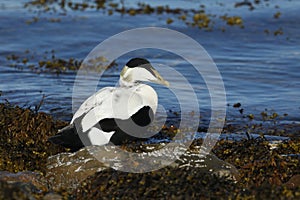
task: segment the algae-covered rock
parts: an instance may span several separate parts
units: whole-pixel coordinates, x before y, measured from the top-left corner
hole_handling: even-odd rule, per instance
[[[222,197],[226,196],[227,190],[234,187],[234,183],[223,177],[219,177],[211,174],[199,171],[199,168],[192,169],[184,168],[179,169],[171,167],[167,167],[156,171],[144,173],[130,173],[118,171],[112,169],[108,169],[98,173],[82,182],[80,187],[75,190],[77,199],[110,199],[115,198],[126,199],[155,198],[166,199],[164,198],[173,199],[197,199],[215,197]]]
[[[11,183],[15,182],[15,183],[19,182],[22,183],[26,183],[31,185],[35,187],[37,189],[35,190],[43,191],[43,192],[47,191],[47,187],[48,187],[44,178],[41,174],[35,172],[27,171],[15,173],[13,173],[5,171],[0,171],[0,181],[5,181]]]
[[[176,162],[171,165],[156,170],[143,173],[133,173],[121,171],[121,164],[133,167],[145,167],[131,157],[127,157],[127,161],[120,162],[121,158],[112,157],[110,161],[115,161],[114,169],[109,168],[95,174],[80,182],[80,186],[75,189],[76,199],[95,199],[99,198],[104,199],[118,198],[123,199],[153,198],[194,199],[246,199],[264,199],[269,198],[296,199],[300,197],[300,186],[297,185],[298,181],[297,175],[290,178],[293,174],[299,174],[298,158],[288,157],[282,154],[278,154],[279,150],[283,154],[282,146],[271,150],[269,143],[261,138],[253,140],[233,141],[219,141],[213,151],[225,161],[223,161],[210,153],[204,157],[199,151],[199,147],[193,144],[187,152],[179,157]],[[171,148],[166,148],[164,152],[168,154],[175,150]],[[109,161],[110,154],[106,157],[106,161]],[[98,158],[104,155],[102,150]],[[158,163],[164,161],[158,157]],[[233,163],[235,167],[227,162]],[[92,151],[92,154],[98,155]],[[235,178],[227,178],[231,176]]]
[[[39,171],[44,172],[44,169],[48,156],[56,154],[65,150],[47,141],[48,137],[56,134],[58,129],[66,125],[65,122],[54,120],[51,116],[41,112],[38,113],[29,109],[24,109],[19,107],[1,103],[0,106],[0,171],[8,171],[12,172],[27,171]]]
[[[85,147],[78,151],[73,153],[47,142],[48,137],[56,134],[58,129],[63,127],[68,123],[55,120],[45,113],[6,104],[0,104],[0,199],[109,199],[114,198],[127,199],[150,198],[189,199],[242,199],[263,199],[267,198],[300,199],[299,177],[300,171],[299,165],[300,159],[299,137],[294,137],[271,146],[269,141],[262,136],[258,138],[238,141],[226,140],[219,140],[213,149],[213,153],[201,149],[202,139],[195,140],[188,148],[181,144],[173,143],[147,144],[141,143],[118,146],[110,145]],[[291,131],[299,131],[292,127]],[[157,170],[149,170],[152,166]],[[281,125],[276,130],[281,130]]]
[[[35,196],[34,192],[31,192],[37,189],[32,185],[27,183],[18,182],[14,183],[10,183],[5,181],[0,181],[0,199],[11,200],[27,200],[36,199]]]
[[[270,144],[264,137],[258,137],[260,138],[238,141],[229,141],[223,140],[217,143],[213,150],[219,158],[236,166],[239,171],[241,176],[240,183],[246,186],[253,185],[259,186],[264,184],[281,185],[286,182],[295,174],[300,174],[300,170],[299,166],[300,160],[299,154],[300,156],[299,140],[293,141],[285,141],[281,143],[275,148],[271,148]]]
[[[114,168],[105,169],[81,181],[79,186],[75,191],[77,199],[87,199],[91,198],[96,199],[107,199],[116,198],[127,199],[150,198],[171,198],[182,199],[191,198],[196,199],[214,197],[221,197],[225,195],[228,187],[234,189],[235,184],[234,180],[238,179],[238,172],[235,167],[219,159],[211,153],[205,153],[200,151],[200,147],[193,146],[193,149],[186,150],[182,155],[176,145],[165,146],[161,149],[161,144],[156,146],[148,145],[152,151],[140,153],[134,156],[126,151],[119,151],[117,146],[95,147],[89,148],[90,154]],[[160,166],[162,167],[152,171],[147,167],[152,165],[155,168]],[[168,159],[175,161],[168,165],[163,165],[169,161]],[[147,144],[141,148],[147,150]],[[184,148],[181,144],[178,148]],[[155,153],[159,149],[161,150]]]
[[[28,171],[24,172],[13,173],[5,171],[0,171],[0,199],[6,199],[4,200],[11,199],[40,199],[47,190],[47,185],[45,180],[40,174],[33,172]]]

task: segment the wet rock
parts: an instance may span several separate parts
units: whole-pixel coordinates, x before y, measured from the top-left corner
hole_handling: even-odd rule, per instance
[[[193,146],[193,150],[189,150],[176,161],[176,162],[180,163],[178,167],[198,168],[204,172],[202,173],[207,173],[207,170],[211,173],[216,175],[220,177],[226,177],[230,180],[234,180],[235,181],[239,180],[239,172],[236,168],[236,167],[231,164],[220,159],[211,152],[209,153],[201,153],[200,148],[201,150],[201,146]]]
[[[289,181],[284,184],[286,186],[289,188],[300,188],[300,174],[299,174],[292,176]]]
[[[63,200],[63,197],[61,195],[53,193],[50,193],[46,194],[43,198],[43,200]]]
[[[244,184],[247,188],[249,185],[254,186],[259,186],[266,184],[280,186],[285,182],[288,181],[292,174],[299,174],[300,170],[299,165],[300,161],[298,157],[287,154],[287,152],[297,155],[299,154],[298,141],[293,141],[291,140],[280,143],[277,148],[271,148],[269,141],[262,137],[254,139],[238,141],[229,141],[223,140],[218,142],[213,151],[221,159],[233,164],[239,169],[240,175],[240,179],[239,183]]]
[[[130,173],[118,171],[111,169],[107,169],[92,176],[82,182],[80,186],[75,190],[76,198],[79,199],[99,198],[106,199],[116,198],[125,199],[155,198],[166,199],[164,198],[177,199],[198,199],[202,198],[207,199],[211,197],[221,197],[226,195],[227,189],[234,187],[234,183],[224,178],[213,175],[209,173],[205,173],[199,172],[198,168],[192,169],[182,168],[166,167],[155,171],[144,173]]]
[[[74,153],[62,153],[52,156],[48,158],[46,174],[46,178],[48,181],[50,187],[55,190],[59,190],[60,188],[73,189],[78,185],[78,183],[85,179],[89,176],[94,174],[97,172],[107,168],[107,167],[100,163],[96,158],[92,156],[86,148],[82,148],[82,149]]]
[[[171,144],[173,145],[159,144],[155,145],[151,145],[145,145],[130,152],[117,146],[87,147],[90,154],[102,162],[111,167],[98,172],[84,180],[81,181],[75,192],[77,199],[100,198],[125,198],[129,199],[142,197],[161,198],[169,197],[196,198],[207,197],[212,194],[203,191],[221,191],[217,196],[225,194],[224,185],[234,187],[234,180],[238,179],[238,172],[235,167],[219,159],[214,154],[203,152],[199,146],[193,146],[193,149],[186,150],[185,146],[181,144]],[[139,152],[142,148],[144,152]]]
[[[213,149],[214,154],[205,152],[201,147],[201,141],[196,139],[189,148],[181,144],[172,143],[150,144],[140,144],[121,146],[86,147],[74,153],[63,152],[67,149],[62,149],[47,142],[48,137],[55,134],[58,128],[63,126],[65,122],[57,122],[50,116],[44,113],[38,113],[29,109],[24,109],[6,104],[0,104],[0,171],[5,169],[0,174],[0,199],[69,199],[75,198],[79,199],[132,198],[146,197],[157,198],[192,198],[197,199],[222,198],[226,197],[234,199],[239,198],[255,198],[262,199],[269,198],[300,199],[299,185],[300,163],[299,157],[300,153],[299,140],[297,136],[288,140],[277,143],[275,147],[270,146],[270,142],[263,136],[247,140],[236,141],[224,140],[219,140]],[[287,129],[280,124],[276,128],[276,132],[282,128]],[[298,134],[297,129],[291,128]]]
[[[44,192],[47,191],[47,186],[45,181],[42,175],[38,173],[34,172],[27,171],[23,172],[13,173],[5,171],[0,171],[0,181],[11,183],[20,183],[29,184],[36,188],[37,192],[38,191]]]
[[[0,194],[0,199],[11,200],[32,200],[36,199],[34,193],[31,191],[36,191],[36,189],[33,185],[25,183],[17,182],[10,183],[5,181],[0,181],[0,189],[1,187]]]
[[[46,182],[42,175],[34,172],[28,172],[30,171],[23,172],[13,173],[5,171],[1,171],[0,174],[0,199],[3,199],[7,200],[11,199],[20,200],[26,199],[27,200],[40,199],[43,197],[44,193],[48,190]]]
[[[142,173],[154,171],[166,167],[176,170],[181,171],[181,168],[187,170],[195,170],[199,173],[208,173],[220,177],[224,177],[229,180],[238,180],[238,172],[234,166],[219,159],[215,155],[211,154],[200,153],[200,147],[188,151],[181,145],[172,145],[161,148],[162,144],[150,145],[145,145],[141,148],[149,150],[140,153],[130,152],[121,147],[112,145],[100,146],[95,146],[85,147],[74,153],[62,153],[49,157],[47,167],[46,178],[49,182],[51,188],[55,190],[62,188],[73,189],[84,182],[89,176],[93,176],[98,172],[104,171],[113,168],[114,170],[132,173]]]
[[[89,150],[90,154],[97,158],[99,161],[107,164],[114,169],[127,172],[140,173],[156,170],[168,166],[175,168],[180,168],[184,167],[189,168],[199,168],[199,171],[210,172],[223,176],[224,175],[229,175],[232,179],[236,179],[238,176],[238,172],[234,166],[219,159],[211,153],[208,153],[202,150],[200,146],[193,146],[193,149],[189,149],[189,147],[182,144],[173,143],[169,144],[161,143],[162,144],[141,145],[133,151],[129,149],[121,149],[120,147],[116,146],[91,147]]]

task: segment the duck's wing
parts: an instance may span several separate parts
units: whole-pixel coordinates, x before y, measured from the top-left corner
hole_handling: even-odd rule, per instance
[[[93,127],[100,121],[104,119],[119,119],[123,120],[128,119],[142,108],[145,106],[148,106],[147,102],[143,99],[143,95],[138,92],[136,87],[127,88],[121,87],[115,88],[105,88],[101,90],[94,95],[87,99],[75,114],[72,121],[73,122],[78,118],[80,119],[79,123],[75,127],[80,126],[82,131],[85,132]]]
[[[115,88],[113,87],[105,87],[92,95],[82,103],[78,110],[75,112],[71,121],[70,124],[73,124],[74,120],[81,117],[87,113],[92,109],[99,105],[109,97]]]

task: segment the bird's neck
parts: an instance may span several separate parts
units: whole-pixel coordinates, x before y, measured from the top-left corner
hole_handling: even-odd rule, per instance
[[[130,80],[130,82],[126,80],[124,80],[124,79],[120,77],[119,82],[120,87],[129,87],[141,84],[138,82],[131,82]]]

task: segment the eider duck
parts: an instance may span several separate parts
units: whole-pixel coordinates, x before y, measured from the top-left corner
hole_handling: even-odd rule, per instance
[[[148,60],[141,58],[133,58],[125,65],[120,74],[119,85],[116,87],[106,87],[101,89],[84,101],[84,102],[75,113],[69,125],[59,131],[58,134],[49,138],[52,143],[59,144],[74,151],[78,150],[84,146],[95,145],[104,145],[111,142],[117,145],[122,144],[124,141],[140,139],[143,131],[150,125],[153,120],[158,104],[158,96],[154,89],[150,86],[142,82],[151,82],[164,85],[169,87],[169,82],[163,79],[161,75],[154,69]]]

